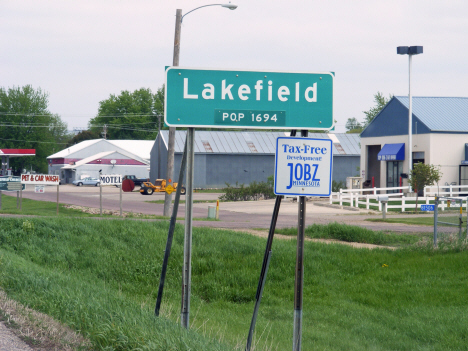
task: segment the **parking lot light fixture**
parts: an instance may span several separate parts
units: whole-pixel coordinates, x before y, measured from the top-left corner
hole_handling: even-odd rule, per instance
[[[409,108],[408,127],[408,174],[409,176],[413,167],[412,154],[412,106],[411,83],[412,55],[423,54],[423,46],[398,46],[397,49],[397,54],[402,55],[409,55],[409,105],[408,110]],[[411,193],[411,185],[409,189]]]

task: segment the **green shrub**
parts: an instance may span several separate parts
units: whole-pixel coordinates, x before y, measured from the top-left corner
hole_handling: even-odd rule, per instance
[[[258,200],[261,198],[266,199],[270,199],[276,196],[273,191],[274,181],[273,175],[267,178],[267,182],[258,182],[254,181],[249,184],[251,185],[245,186],[244,184],[240,184],[240,185],[236,182],[235,186],[231,186],[228,182],[225,183],[227,187],[223,189],[224,194],[218,198],[223,201],[241,201]]]
[[[332,192],[339,192],[340,189],[345,189],[345,182],[343,181],[338,181],[332,180]]]

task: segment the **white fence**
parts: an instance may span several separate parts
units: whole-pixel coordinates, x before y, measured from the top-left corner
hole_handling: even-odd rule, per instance
[[[342,207],[344,203],[352,207],[364,207],[367,209],[382,211],[382,203],[378,201],[378,197],[383,195],[388,196],[389,200],[386,209],[397,209],[403,211],[415,209],[416,196],[405,196],[405,192],[408,193],[409,187],[405,187],[377,188],[355,189],[342,189],[338,192],[332,192],[330,196],[330,204],[337,203]],[[462,199],[462,206],[467,209],[467,202],[468,186],[454,186],[434,187],[425,187],[423,196],[418,197],[418,208],[424,205],[433,203],[436,195]],[[443,212],[447,206],[447,202],[443,201],[438,205]],[[397,203],[391,204],[392,201]],[[431,190],[435,188],[435,192]]]

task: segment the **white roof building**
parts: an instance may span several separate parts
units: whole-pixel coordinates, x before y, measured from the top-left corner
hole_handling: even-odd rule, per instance
[[[69,183],[73,181],[87,176],[98,177],[100,170],[102,174],[115,174],[128,175],[132,174],[142,178],[147,178],[149,174],[150,154],[154,141],[150,140],[116,140],[95,139],[91,140],[86,140],[47,157],[49,164],[49,174],[56,174],[61,176],[62,183]]]

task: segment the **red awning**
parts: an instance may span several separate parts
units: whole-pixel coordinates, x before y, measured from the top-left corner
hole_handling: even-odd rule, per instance
[[[0,149],[0,156],[11,156],[15,157],[22,156],[35,156],[35,149]]]

